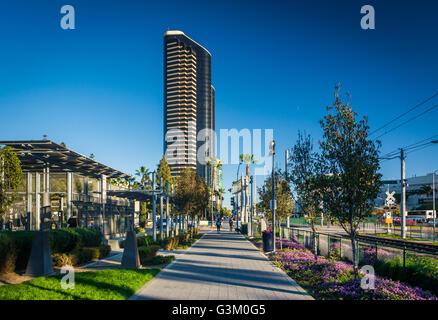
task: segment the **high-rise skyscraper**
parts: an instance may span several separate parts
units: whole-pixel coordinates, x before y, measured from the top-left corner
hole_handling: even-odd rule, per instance
[[[210,178],[210,171],[205,163],[205,156],[214,157],[214,140],[210,130],[215,130],[215,91],[211,83],[211,55],[207,50],[180,31],[167,31],[164,35],[164,151],[173,176],[178,176],[183,169],[188,168],[195,170],[207,182]]]

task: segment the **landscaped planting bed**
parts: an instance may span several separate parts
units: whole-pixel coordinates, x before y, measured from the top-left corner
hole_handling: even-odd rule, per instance
[[[283,240],[283,246],[284,250],[271,256],[272,260],[287,273],[313,296],[317,299],[332,299],[387,300],[438,300],[433,294],[418,287],[413,287],[400,282],[384,278],[380,276],[375,276],[375,289],[363,290],[360,285],[362,276],[364,275],[360,274],[358,279],[354,279],[353,266],[349,263],[341,261],[319,257],[315,260],[313,253],[300,244],[287,240]]]
[[[79,265],[86,263],[90,261],[103,258],[109,255],[111,247],[101,244],[102,238],[100,231],[94,229],[78,228],[61,228],[47,231],[51,250],[52,258],[54,266],[61,266],[66,264]],[[0,233],[0,274],[18,271],[23,271],[26,267],[30,254],[33,240],[35,235],[35,231],[16,231],[14,232],[4,232]]]

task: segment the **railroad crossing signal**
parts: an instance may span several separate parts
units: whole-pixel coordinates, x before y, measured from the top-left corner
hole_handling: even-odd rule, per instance
[[[393,206],[395,203],[395,199],[394,197],[395,191],[394,191],[390,193],[388,192],[390,191],[386,191],[386,196],[387,194],[385,201],[385,206]]]

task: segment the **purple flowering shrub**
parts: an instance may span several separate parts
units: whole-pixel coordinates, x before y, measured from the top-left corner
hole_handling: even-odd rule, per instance
[[[329,257],[332,259],[336,260],[340,260],[341,258],[340,242],[338,241],[334,241],[330,243],[330,248]]]
[[[281,243],[284,249],[293,249],[304,250],[305,248],[305,247],[297,242],[285,239],[282,239],[280,242],[280,239],[276,239],[276,247],[279,248]]]
[[[363,248],[362,252],[362,256],[360,262],[360,264],[365,265],[375,265],[377,261],[384,261],[392,259],[394,259],[394,253],[388,251],[380,248],[378,248],[377,255],[376,257],[376,247],[372,246],[367,246]]]
[[[378,300],[422,300],[427,299],[438,300],[438,298],[429,292],[417,287],[411,287],[403,283],[375,276],[375,290],[365,290],[361,288],[360,283],[363,276],[361,273],[358,279],[354,279],[353,266],[346,262],[319,257],[315,261],[314,254],[300,245],[300,248],[289,247],[289,249],[276,253],[272,258],[276,264],[286,271],[289,275],[301,285],[311,291],[312,295],[319,299],[367,299]]]
[[[318,292],[319,298],[354,300],[438,300],[438,298],[429,292],[417,287],[411,287],[400,282],[375,276],[375,289],[371,289],[365,290],[361,288],[361,279],[351,279],[343,283],[331,283],[323,288]]]

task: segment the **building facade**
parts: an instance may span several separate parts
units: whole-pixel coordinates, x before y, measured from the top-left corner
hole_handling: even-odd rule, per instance
[[[433,205],[433,174],[428,174],[423,176],[417,176],[406,179],[407,183],[406,192],[406,206],[407,210],[419,210],[432,209]],[[388,188],[390,193],[394,191],[396,200],[398,206],[400,203],[401,186],[399,180],[384,180],[379,195],[374,204],[379,207],[384,206],[386,195]],[[438,174],[435,177],[435,189],[438,189]],[[438,197],[438,192],[435,192],[435,197]],[[435,203],[438,207],[438,202]]]
[[[131,176],[105,165],[49,140],[18,140],[16,141],[0,141],[0,145],[4,145],[12,148],[20,160],[23,173],[21,184],[16,193],[15,201],[9,208],[0,224],[0,231],[7,230],[15,231],[20,230],[36,230],[58,228],[75,225],[79,227],[99,229],[107,239],[121,237],[134,223],[139,210],[135,201],[111,195],[112,191],[123,190],[129,188],[120,181]]]
[[[215,130],[215,111],[214,107],[215,91],[211,84],[211,54],[203,47],[188,37],[182,31],[167,31],[164,36],[164,142],[164,152],[173,176],[178,176],[183,169],[190,168],[194,170],[206,181],[211,173],[205,162],[207,156],[213,157],[215,148],[212,130]]]

